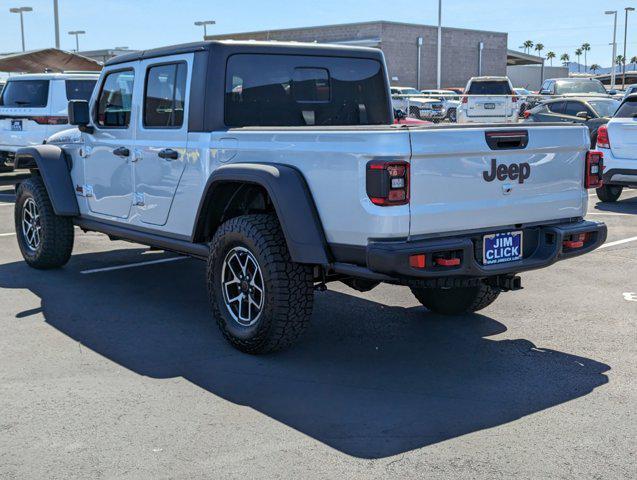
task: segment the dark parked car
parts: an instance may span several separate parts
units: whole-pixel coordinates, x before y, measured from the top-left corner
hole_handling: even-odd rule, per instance
[[[559,78],[557,79],[548,79],[543,82],[539,94],[542,99],[547,100],[553,97],[558,96],[599,97],[605,97],[609,98],[617,93],[616,90],[607,91],[603,84],[599,80],[592,78]]]
[[[580,123],[585,125],[589,128],[591,136],[591,145],[595,145],[597,138],[597,131],[600,126],[606,124],[615,113],[621,102],[617,100],[608,98],[582,98],[570,97],[568,98],[558,98],[551,100],[545,101],[530,110],[527,110],[524,114],[526,121],[535,122],[563,122]]]

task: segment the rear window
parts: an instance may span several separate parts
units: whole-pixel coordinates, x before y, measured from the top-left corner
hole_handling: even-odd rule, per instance
[[[388,104],[384,73],[380,62],[368,59],[256,54],[237,54],[228,58],[225,93],[225,124],[231,127],[258,126],[355,125],[387,124],[391,116]]]
[[[472,82],[469,89],[466,93],[470,95],[510,95],[514,92],[512,92],[508,82],[504,81],[480,81],[476,82]]]
[[[9,80],[3,90],[0,99],[0,106],[10,107],[37,108],[46,107],[48,102],[49,80]]]
[[[94,89],[97,80],[66,80],[65,83],[66,91],[66,95],[68,100],[84,100],[88,101],[90,98]]]
[[[632,118],[637,116],[637,98],[631,98],[624,101],[615,114],[615,118]]]
[[[555,93],[560,95],[569,94],[584,94],[588,93],[603,94],[607,93],[602,83],[596,80],[569,80],[565,81],[557,81],[555,89]]]

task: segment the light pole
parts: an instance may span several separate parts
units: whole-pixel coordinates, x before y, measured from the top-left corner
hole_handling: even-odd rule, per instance
[[[611,81],[611,89],[615,89],[616,77],[616,70],[615,66],[616,58],[616,48],[617,46],[616,41],[617,19],[617,10],[613,11],[605,11],[605,15],[614,15],[614,27],[613,31],[612,54],[612,58]]]
[[[55,39],[55,47],[56,49],[60,49],[60,45],[59,24],[58,3],[58,0],[53,0],[54,17]]]
[[[442,30],[441,22],[442,20],[442,0],[439,0],[438,17],[437,45],[437,89],[441,89],[441,52]]]
[[[633,7],[625,7],[625,22],[624,41],[623,54],[622,77],[622,88],[625,89],[625,84],[626,76],[625,78],[626,70],[626,59],[627,37],[628,15],[629,11],[633,11],[636,9]]]
[[[20,15],[21,36],[22,44],[22,50],[24,53],[25,49],[25,37],[24,32],[23,13],[27,12],[31,12],[33,9],[30,7],[20,7],[16,8],[10,8],[10,12],[13,13],[19,13]]]
[[[206,21],[198,21],[194,22],[194,25],[197,26],[203,26],[204,30],[204,41],[207,34],[207,25],[214,25],[217,23],[213,20],[208,20]]]
[[[69,31],[68,34],[71,35],[75,35],[76,39],[76,53],[79,52],[79,35],[84,34],[86,34],[86,32],[82,30],[78,30],[76,31]]]

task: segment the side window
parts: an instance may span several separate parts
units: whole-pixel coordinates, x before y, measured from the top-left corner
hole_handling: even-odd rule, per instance
[[[114,72],[107,74],[103,82],[98,100],[97,115],[96,122],[98,126],[114,128],[126,128],[130,125],[131,109],[134,80],[134,71],[131,69]]]
[[[556,83],[555,81],[551,81],[549,84],[548,90],[552,93],[550,94],[556,94]]]
[[[571,101],[566,103],[565,115],[576,117],[579,112],[586,112],[589,116],[593,116],[591,111],[584,103]]]
[[[147,72],[144,102],[143,124],[147,127],[156,128],[178,128],[183,125],[187,69],[187,65],[183,62],[178,63],[166,64],[149,67]]]
[[[556,102],[548,104],[547,105],[548,109],[551,113],[562,114],[563,114],[565,105],[566,102]]]
[[[84,100],[88,101],[92,95],[96,82],[95,80],[66,80],[65,83],[66,91],[66,95],[68,100]]]

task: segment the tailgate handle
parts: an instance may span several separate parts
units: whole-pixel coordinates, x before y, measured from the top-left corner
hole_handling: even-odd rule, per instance
[[[491,150],[523,149],[528,145],[528,130],[515,130],[513,131],[489,131],[485,132],[486,141]]]

